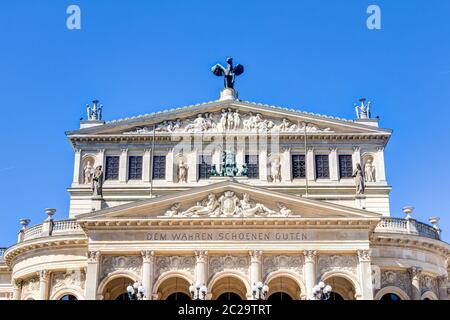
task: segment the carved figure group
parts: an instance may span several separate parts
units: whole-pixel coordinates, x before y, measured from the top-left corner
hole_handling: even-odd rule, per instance
[[[182,212],[179,203],[174,204],[166,211],[165,216],[173,217],[174,216],[185,216],[189,217],[193,216],[197,217],[206,216],[217,217],[221,216],[228,217],[236,216],[243,217],[250,217],[281,216],[288,216],[292,214],[292,212],[284,203],[277,203],[278,211],[273,210],[261,203],[252,202],[248,193],[243,193],[241,200],[233,191],[226,191],[218,198],[213,193],[209,194],[207,198]]]

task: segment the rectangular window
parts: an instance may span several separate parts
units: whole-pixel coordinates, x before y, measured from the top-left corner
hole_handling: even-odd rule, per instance
[[[303,155],[292,155],[291,159],[292,161],[292,175],[294,179],[298,179],[307,177],[306,176],[306,167],[305,156]]]
[[[315,156],[316,170],[316,177],[317,179],[324,178],[329,178],[329,164],[328,155],[317,155]]]
[[[339,168],[340,178],[351,178],[353,173],[352,156],[350,155],[339,155]]]
[[[118,180],[119,172],[119,161],[120,157],[118,156],[107,156],[106,159],[106,163],[105,180]]]
[[[197,173],[198,171],[198,179],[208,179],[210,176],[211,167],[212,161],[212,157],[208,155],[201,155],[199,161],[198,168]]]
[[[259,160],[258,155],[246,155],[245,158],[245,162],[247,166],[247,177],[250,179],[258,179],[259,177]]]
[[[142,156],[130,156],[129,158],[128,179],[131,180],[141,180],[142,178]]]
[[[153,156],[153,167],[152,178],[155,179],[165,179],[166,167],[166,156]]]

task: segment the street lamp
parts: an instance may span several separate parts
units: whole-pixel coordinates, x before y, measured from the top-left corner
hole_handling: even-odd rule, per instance
[[[143,300],[145,295],[145,290],[141,283],[137,281],[132,285],[130,285],[127,287],[127,291],[129,299],[130,300]]]
[[[254,283],[252,287],[252,291],[253,299],[258,300],[265,300],[265,298],[268,292],[269,292],[269,288],[268,285],[265,285],[261,282],[257,282],[259,283]]]
[[[205,284],[202,285],[199,283],[195,284],[192,284],[189,288],[190,293],[193,300],[205,300],[207,291],[207,288]]]
[[[331,295],[332,288],[330,285],[326,285],[323,281],[320,281],[318,284],[313,287],[313,300],[328,300],[330,297],[330,293]]]

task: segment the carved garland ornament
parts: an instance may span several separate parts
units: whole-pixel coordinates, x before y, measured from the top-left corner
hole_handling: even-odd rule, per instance
[[[85,274],[83,270],[71,270],[73,271],[61,272],[57,272],[53,274],[52,279],[52,293],[62,288],[73,287],[75,286],[81,288],[79,289],[84,289],[85,285]]]
[[[303,257],[299,255],[274,255],[272,256],[265,256],[263,260],[263,274],[266,275],[271,272],[281,269],[287,269],[301,274],[303,269],[304,261]]]
[[[134,272],[136,275],[140,275],[142,267],[142,256],[105,256],[102,260],[100,276],[100,281],[104,279],[109,274],[115,271],[120,270],[125,270]]]
[[[250,266],[250,260],[249,256],[227,255],[225,256],[214,256],[210,257],[209,262],[209,273],[212,277],[216,273],[221,271],[228,270],[236,270],[248,275],[249,264]]]
[[[318,259],[318,263],[320,274],[330,271],[346,271],[355,274],[357,270],[358,261],[356,255],[320,255]]]
[[[261,113],[246,113],[241,114],[238,109],[233,110],[229,108],[228,110],[223,109],[220,113],[201,113],[190,119],[185,119],[167,120],[155,125],[155,132],[159,132],[174,133],[174,132],[205,133],[242,132],[262,133],[273,132],[306,132],[310,133],[319,132],[332,132],[330,128],[326,128],[322,129],[313,124],[303,122],[298,124],[293,122],[286,118],[281,120],[275,119],[265,119]],[[153,126],[149,127],[140,127],[123,134],[146,134],[153,133]]]
[[[195,269],[196,259],[194,256],[156,256],[156,277],[167,271],[176,270],[183,270],[189,273],[193,274]]]
[[[411,278],[410,274],[406,271],[394,270],[386,270],[381,272],[381,287],[383,288],[389,286],[395,286],[400,288],[404,291],[409,295],[411,295]]]
[[[209,194],[207,198],[193,206],[183,211],[181,210],[181,206],[178,202],[173,205],[166,211],[165,216],[172,217],[176,216],[181,217],[198,217],[202,216],[223,217],[256,217],[279,216],[287,217],[293,213],[284,203],[277,203],[278,210],[273,210],[260,203],[256,203],[251,200],[249,194],[245,193],[243,194],[241,200],[233,191],[225,191],[218,199],[215,194]]]

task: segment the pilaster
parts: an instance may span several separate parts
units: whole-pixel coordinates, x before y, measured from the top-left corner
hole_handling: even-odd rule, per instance
[[[142,170],[143,170],[142,174],[143,182],[147,182],[149,183],[151,179],[151,169],[150,171],[151,163],[151,158],[150,160],[151,154],[151,149],[146,149],[144,150],[143,161],[143,166]]]
[[[353,147],[352,162],[353,170],[357,169],[356,168],[357,164],[361,164],[361,155],[360,148],[359,146],[355,146]]]
[[[88,251],[88,256],[86,273],[85,296],[86,300],[96,300],[97,296],[97,289],[99,273],[100,251]]]
[[[305,279],[306,295],[306,299],[309,300],[313,299],[313,287],[315,286],[316,278],[316,266],[317,256],[318,254],[316,250],[305,250],[304,252],[305,264],[304,273]]]
[[[128,161],[128,149],[121,149],[121,152],[119,162],[119,182],[124,183],[128,182],[127,181]]]
[[[361,295],[363,300],[373,300],[373,289],[372,280],[371,259],[370,250],[358,250],[357,252],[359,263],[358,267],[359,275],[359,281],[361,285],[362,290]]]
[[[150,300],[152,299],[154,268],[154,251],[143,251],[141,252],[143,260],[142,273],[142,284],[144,288],[145,291],[144,300]]]
[[[314,147],[307,147],[306,154],[306,160],[305,158],[306,166],[306,177],[308,180],[309,181],[314,181],[315,179],[315,162],[314,151]]]
[[[205,284],[206,285],[208,277],[207,270],[207,265],[208,251],[204,250],[199,250],[195,251],[196,264],[195,268],[196,280],[196,284],[204,285]]]
[[[49,282],[50,276],[50,272],[47,270],[43,269],[38,272],[39,278],[39,300],[48,300]]]
[[[330,147],[329,149],[330,151],[329,160],[330,180],[333,181],[338,181],[339,179],[339,165],[338,160],[337,147]]]
[[[377,151],[376,164],[376,173],[375,171],[376,177],[376,181],[383,182],[387,181],[386,180],[385,168],[384,153],[384,147],[377,147]]]
[[[281,175],[282,181],[284,181],[288,182],[292,181],[291,162],[291,149],[289,148],[282,148],[280,156],[281,170]]]
[[[80,182],[81,164],[81,154],[82,150],[78,148],[76,150],[75,148],[74,166],[73,179],[73,183],[75,184],[79,184]]]
[[[258,250],[253,250],[249,252],[250,256],[250,262],[251,260],[250,267],[250,282],[251,286],[252,286],[257,283],[262,281],[262,251]],[[251,297],[251,293],[249,293],[250,295]]]
[[[411,278],[412,300],[421,300],[421,292],[420,281],[420,277],[422,273],[422,268],[418,267],[411,267],[409,271],[410,272]]]

